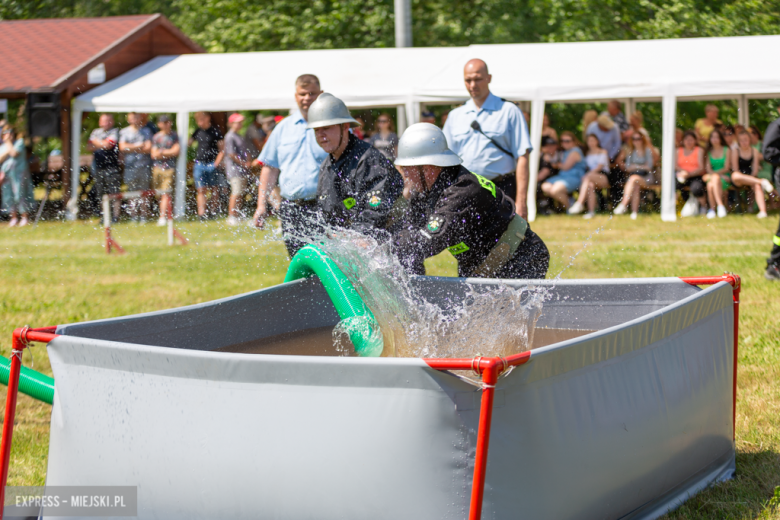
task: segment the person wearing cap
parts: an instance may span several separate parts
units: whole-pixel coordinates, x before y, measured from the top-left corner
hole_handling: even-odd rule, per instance
[[[172,122],[168,115],[160,115],[157,119],[157,125],[160,130],[153,136],[151,152],[152,164],[152,188],[159,192],[163,192],[160,197],[158,226],[166,225],[171,203],[171,191],[173,187],[177,158],[180,152],[180,145],[178,135],[172,128]]]
[[[267,205],[270,194],[278,179],[282,200],[280,207],[280,214],[285,245],[291,258],[305,244],[292,236],[291,232],[305,235],[311,224],[310,213],[316,210],[316,197],[320,166],[328,154],[317,144],[313,129],[307,128],[307,119],[309,108],[321,93],[319,79],[310,73],[297,77],[295,84],[295,98],[298,108],[276,125],[256,161],[263,164],[258,191],[257,209],[254,216],[255,225],[262,227],[267,214]]]
[[[224,138],[224,162],[226,175],[230,186],[230,193],[227,224],[233,226],[238,225],[238,214],[244,197],[246,193],[247,181],[251,167],[250,153],[245,140],[239,133],[243,127],[244,117],[239,113],[232,113],[228,119],[229,129]]]
[[[374,229],[387,229],[391,210],[403,192],[403,180],[390,161],[380,151],[351,133],[349,128],[359,124],[350,114],[345,104],[339,99],[328,93],[322,93],[309,109],[308,118],[308,128],[314,129],[317,143],[328,155],[321,165],[317,190],[318,209],[325,222],[330,226],[353,229],[371,235]]]
[[[475,58],[466,63],[464,70],[464,82],[471,98],[466,104],[451,111],[443,128],[450,149],[458,155],[467,169],[481,174],[496,185],[515,202],[516,211],[523,219],[527,217],[528,157],[532,148],[525,119],[519,108],[513,103],[504,101],[491,93],[489,87],[492,78],[484,61]]]
[[[446,249],[457,259],[459,277],[544,279],[548,269],[550,256],[544,242],[533,232],[525,219],[517,214],[514,201],[490,180],[461,166],[462,159],[449,149],[443,132],[432,124],[418,123],[408,128],[399,141],[398,154],[395,164],[401,168],[404,182],[404,196],[410,201],[401,223],[393,227],[391,242],[393,252],[407,271],[413,274],[425,274],[424,260]]]

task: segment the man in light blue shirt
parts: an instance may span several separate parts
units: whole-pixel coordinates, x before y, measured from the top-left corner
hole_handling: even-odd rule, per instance
[[[299,109],[295,111],[276,125],[257,159],[263,165],[260,176],[258,195],[258,205],[254,217],[254,222],[258,227],[262,227],[267,213],[267,202],[271,191],[278,181],[280,186],[282,201],[280,213],[285,244],[291,257],[305,244],[291,235],[307,235],[312,223],[312,215],[316,208],[316,196],[320,166],[328,154],[317,144],[314,130],[307,128],[307,119],[309,107],[317,98],[322,91],[317,76],[306,74],[297,78],[296,83],[295,99]]]
[[[474,58],[466,64],[464,70],[464,82],[471,98],[466,104],[451,111],[443,128],[449,148],[462,158],[464,167],[491,180],[506,194],[514,199],[517,214],[527,218],[528,155],[532,149],[525,119],[517,106],[510,102],[505,102],[490,92],[489,87],[492,78],[484,61]]]

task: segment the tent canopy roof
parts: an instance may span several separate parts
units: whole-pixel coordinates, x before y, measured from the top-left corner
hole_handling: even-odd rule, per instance
[[[188,55],[158,57],[77,98],[75,108],[79,110],[172,112],[201,110],[216,111],[264,109],[288,109],[294,107],[294,81],[300,74],[309,73],[318,75],[323,89],[339,97],[352,107],[364,107],[402,105],[412,101],[415,87],[434,72],[454,61],[464,53],[464,47],[444,48],[397,48],[290,51]]]
[[[418,97],[464,99],[465,93],[462,83],[462,67],[468,59],[481,58],[487,62],[492,76],[491,90],[500,96],[515,100],[573,101],[618,98],[657,98],[671,94],[680,97],[703,97],[725,95],[778,93],[780,89],[780,78],[767,53],[774,48],[780,48],[780,36],[748,36],[743,37],[694,38],[678,39],[594,42],[481,45],[471,45],[459,60],[430,76],[417,90]],[[702,67],[702,56],[712,56],[716,66]]]
[[[482,45],[442,48],[390,48],[207,54],[158,57],[77,98],[75,109],[117,111],[138,110],[154,112],[164,111],[286,109],[294,107],[293,86],[295,78],[302,73],[312,73],[320,77],[322,88],[341,98],[351,107],[393,106],[413,102],[458,102],[468,98],[462,80],[462,67],[468,59],[479,57],[488,63],[493,79],[490,89],[500,96],[515,100],[575,101],[617,98],[660,98],[665,95],[700,98],[746,94],[758,95],[780,93],[780,79],[767,56],[771,49],[780,47],[780,36],[734,37],[595,42]],[[701,67],[699,57],[718,56],[718,64],[739,63],[738,72],[728,66]]]

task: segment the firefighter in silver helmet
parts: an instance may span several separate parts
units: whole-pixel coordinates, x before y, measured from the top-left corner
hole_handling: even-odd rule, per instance
[[[308,128],[314,129],[317,142],[328,155],[321,165],[317,191],[318,210],[326,223],[334,227],[353,229],[362,233],[377,236],[376,230],[385,229],[388,225],[390,212],[403,190],[402,178],[389,160],[374,147],[358,138],[349,131],[350,126],[357,124],[342,101],[329,93],[322,93],[311,106],[308,115]]]
[[[399,141],[396,163],[402,171],[405,197],[409,203],[400,225],[394,228],[392,236],[392,249],[402,264],[410,273],[425,274],[423,260],[447,249],[457,260],[459,276],[495,278],[545,278],[549,264],[549,253],[543,241],[530,228],[529,224],[515,212],[515,203],[490,180],[461,166],[461,159],[449,149],[443,132],[433,124],[419,123],[408,128]]]

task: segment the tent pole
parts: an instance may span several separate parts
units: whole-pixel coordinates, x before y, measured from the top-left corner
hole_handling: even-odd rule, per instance
[[[749,119],[749,112],[747,96],[743,94],[738,98],[738,120],[739,124],[747,128],[750,124]]]
[[[397,116],[396,120],[397,120],[396,130],[398,137],[405,131],[407,127],[406,114],[406,105],[398,105],[397,108]]]
[[[187,158],[189,130],[189,112],[178,112],[176,116],[176,126],[180,144],[180,152],[177,161],[177,169],[174,201],[175,207],[173,218],[178,219],[185,217],[186,207]]]
[[[537,203],[536,199],[538,176],[538,170],[541,148],[544,110],[545,112],[545,101],[540,99],[536,99],[531,102],[531,120],[530,137],[532,146],[532,150],[530,154],[528,168],[529,173],[527,197],[528,221],[532,222],[535,220],[537,212]]]
[[[414,101],[410,101],[405,105],[406,111],[406,121],[407,125],[412,125],[420,121],[421,103]]]
[[[663,131],[662,144],[661,217],[663,221],[675,221],[677,217],[676,212],[676,186],[675,165],[676,145],[675,147],[676,115],[677,110],[676,101],[676,96],[668,92],[663,96],[662,105],[662,125]]]
[[[74,107],[71,112],[71,161],[70,170],[71,178],[71,194],[67,206],[66,218],[69,220],[75,220],[78,215],[78,203],[80,195],[80,158],[81,146],[82,116],[83,110]]]

